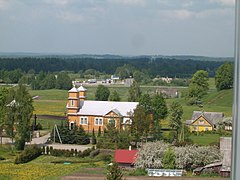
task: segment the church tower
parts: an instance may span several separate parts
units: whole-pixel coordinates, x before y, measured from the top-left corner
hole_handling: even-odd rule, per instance
[[[70,90],[68,92],[68,104],[67,106],[68,110],[68,114],[75,113],[77,113],[80,107],[79,92],[77,88],[76,88],[74,84],[74,87]]]
[[[86,100],[87,97],[86,96],[87,89],[85,88],[81,85],[77,90],[78,90],[79,94],[79,96],[80,102]]]

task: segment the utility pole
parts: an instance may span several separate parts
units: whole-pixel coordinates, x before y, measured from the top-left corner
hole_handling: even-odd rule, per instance
[[[235,50],[234,54],[235,60],[235,64],[234,85],[234,89],[233,110],[233,129],[232,144],[232,148],[231,169],[231,180],[238,180],[240,177],[240,0],[235,0]]]

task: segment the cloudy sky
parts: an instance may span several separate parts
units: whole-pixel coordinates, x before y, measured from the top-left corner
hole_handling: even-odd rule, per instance
[[[108,54],[131,55],[153,54],[170,55],[192,55],[215,56],[233,56],[234,40],[234,0],[0,0],[0,52],[23,52],[77,54]]]

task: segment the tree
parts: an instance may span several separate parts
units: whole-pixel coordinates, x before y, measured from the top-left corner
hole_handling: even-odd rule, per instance
[[[137,142],[140,142],[141,139],[146,138],[147,138],[148,135],[150,130],[151,116],[150,114],[146,113],[146,112],[143,106],[139,106],[139,104],[136,109],[134,111],[133,118],[132,116],[131,132],[134,137],[135,142],[135,146],[137,146]]]
[[[111,94],[109,98],[111,102],[112,101],[120,101],[120,97],[116,90],[114,90]]]
[[[142,95],[139,102],[139,105],[143,107],[146,113],[151,116],[152,121],[151,124],[151,132],[155,140],[160,139],[161,135],[160,130],[161,132],[160,121],[165,118],[166,118],[168,111],[165,100],[164,99],[162,95],[163,94],[157,94],[151,97],[147,94]]]
[[[98,133],[97,137],[101,137],[101,129],[100,125],[98,129]]]
[[[170,120],[170,127],[171,127],[176,130],[177,134],[177,140],[178,138],[178,137],[180,130],[182,126],[182,121],[183,109],[180,103],[176,102],[173,102],[170,106],[170,112],[169,116]]]
[[[93,127],[92,136],[92,145],[95,145],[97,142],[94,129]]]
[[[70,78],[67,73],[63,72],[64,73],[59,73],[57,77],[56,84],[56,89],[63,89],[67,90],[71,88],[72,86],[72,82]]]
[[[106,87],[102,85],[98,85],[95,95],[95,99],[99,101],[107,101],[109,97],[110,93],[109,89]]]
[[[165,119],[168,113],[168,111],[166,103],[162,95],[163,94],[157,94],[153,96],[152,101],[152,110],[153,124],[152,129],[153,137],[155,140],[159,140],[161,137],[161,132],[160,121],[163,119]]]
[[[30,94],[28,92],[25,86],[20,84],[19,87],[16,92],[16,116],[16,137],[15,135],[16,148],[19,150],[23,150],[25,146],[25,143],[28,139],[29,140],[31,128],[30,127],[30,120],[32,116],[33,111],[32,98]]]
[[[175,165],[176,157],[173,149],[169,148],[164,152],[163,160],[162,158],[163,168],[166,169],[174,169],[175,167]]]
[[[135,81],[132,82],[134,83],[130,86],[129,93],[128,101],[133,102],[134,102],[138,101],[141,96],[141,92],[139,84]]]
[[[121,78],[121,79],[130,78],[128,77],[133,76],[133,72],[135,71],[135,67],[129,64],[124,64],[123,66],[119,67],[118,66],[115,72],[115,74]]]
[[[209,88],[208,79],[208,74],[207,72],[203,70],[198,70],[193,76],[189,85],[188,90],[188,96],[189,100],[191,98],[195,99],[195,101],[200,100],[207,92]]]
[[[229,89],[233,87],[233,77],[234,67],[233,63],[227,63],[229,62],[225,63],[218,68],[215,74],[215,83],[217,90]]]
[[[123,176],[123,174],[120,168],[119,168],[117,163],[116,162],[112,162],[114,163],[109,164],[107,168],[106,180],[121,180]]]
[[[7,100],[8,90],[5,88],[0,88],[0,129],[1,143],[2,145],[2,133],[5,126],[5,122],[7,111]]]

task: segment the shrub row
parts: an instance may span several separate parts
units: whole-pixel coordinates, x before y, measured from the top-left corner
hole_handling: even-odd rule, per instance
[[[31,146],[27,146],[24,151],[23,151],[16,157],[14,162],[15,164],[26,163],[38,157],[42,154],[42,152],[41,148],[40,148],[35,145],[29,145]]]
[[[94,148],[96,147],[94,146],[91,148],[89,148],[83,151],[77,151],[77,149],[66,150],[62,149],[53,149],[53,147],[45,146],[47,147],[43,146],[42,149],[42,153],[46,155],[50,155],[60,157],[58,156],[69,157],[86,157],[88,156],[93,157],[99,154],[99,150]]]

